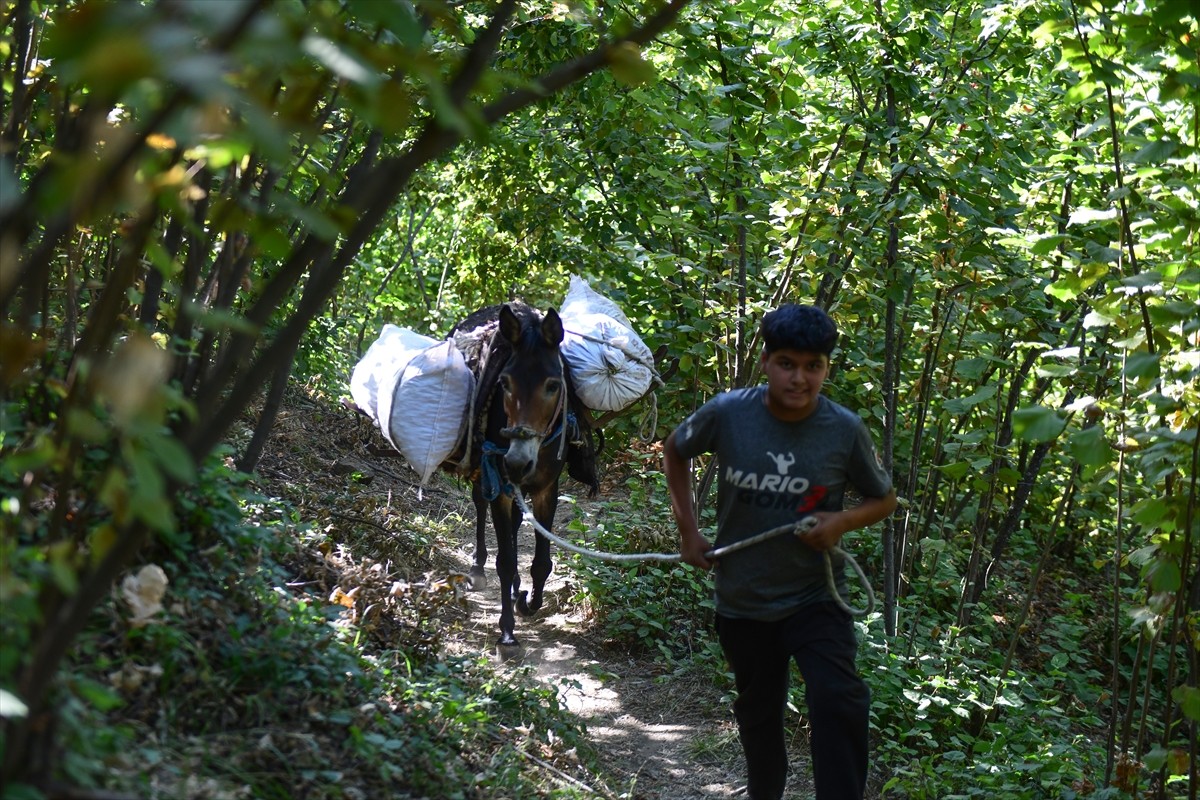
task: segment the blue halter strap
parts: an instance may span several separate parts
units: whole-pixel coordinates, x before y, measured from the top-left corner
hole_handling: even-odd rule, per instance
[[[513,497],[514,486],[504,477],[501,461],[508,449],[485,439],[483,445],[481,463],[481,481],[484,498],[489,502],[494,500],[502,493]],[[543,448],[557,440],[564,432],[564,426],[569,430],[568,435],[578,438],[577,421],[573,413],[568,411],[551,432],[540,444]]]

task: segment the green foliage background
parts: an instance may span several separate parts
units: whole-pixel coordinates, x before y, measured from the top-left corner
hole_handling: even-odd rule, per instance
[[[65,717],[67,752],[86,760],[83,732],[114,704],[86,678],[90,623],[118,579],[149,551],[182,566],[209,550],[245,555],[256,547],[236,531],[258,501],[225,491],[236,479],[210,458],[225,445],[236,469],[252,471],[289,382],[327,400],[343,395],[352,365],[386,321],[442,336],[467,311],[511,297],[553,306],[577,273],[620,304],[653,349],[664,345],[679,369],[658,399],[658,436],[715,391],[755,381],[755,325],[762,311],[788,299],[828,306],[845,331],[829,392],[877,429],[906,506],[880,532],[854,542],[885,596],[881,615],[864,628],[864,663],[875,677],[880,792],[896,797],[1196,796],[1200,594],[1197,561],[1200,380],[1200,27],[1190,3],[1045,2],[676,2],[639,8],[588,2],[99,2],[8,0],[1,6],[4,109],[0,156],[0,470],[5,782],[103,782],[103,768],[24,756],[59,751],[35,735],[49,715]],[[703,584],[665,571],[628,575],[578,564],[599,622],[689,669],[722,669],[703,631]],[[641,420],[627,414],[607,429],[614,460],[637,456],[638,517],[604,519],[614,545],[669,520],[652,452],[633,444]],[[270,574],[248,595],[301,635],[322,617],[320,608],[271,605]],[[240,655],[216,671],[287,687],[286,664]],[[185,643],[141,643],[180,656],[178,674],[193,673]],[[396,737],[350,737],[381,760]],[[353,640],[335,647],[338,675],[361,654]],[[459,717],[483,741],[489,713]],[[196,510],[215,502],[222,522],[197,524]],[[387,779],[419,793],[414,771]],[[251,436],[234,434],[252,407]]]

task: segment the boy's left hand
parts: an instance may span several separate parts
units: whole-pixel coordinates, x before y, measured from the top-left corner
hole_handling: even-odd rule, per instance
[[[826,552],[837,546],[846,531],[840,523],[839,514],[835,512],[818,512],[811,515],[817,522],[810,528],[797,534],[800,540],[817,552]]]

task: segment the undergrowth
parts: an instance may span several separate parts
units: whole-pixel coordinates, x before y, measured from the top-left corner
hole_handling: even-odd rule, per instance
[[[604,782],[582,724],[562,707],[557,692],[513,671],[494,671],[486,658],[449,657],[441,647],[460,613],[461,585],[437,560],[460,517],[418,514],[352,468],[323,483],[302,430],[274,437],[281,453],[256,482],[233,470],[225,453],[212,458],[181,504],[180,531],[144,552],[142,565],[160,565],[167,579],[166,595],[148,615],[122,586],[97,612],[63,672],[56,702],[59,779],[70,786],[101,788],[150,800],[252,798],[419,798],[582,797]],[[999,572],[969,626],[953,625],[960,570],[930,541],[922,555],[923,579],[900,604],[898,636],[888,638],[878,614],[859,624],[860,666],[873,690],[873,797],[901,800],[1123,798],[1155,765],[1118,764],[1119,785],[1104,785],[1111,703],[1107,646],[1114,622],[1103,608],[1095,566],[1063,560],[1039,587],[1032,616],[1018,620],[1028,571]],[[713,632],[710,577],[677,564],[622,564],[565,556],[593,626],[616,646],[654,658],[665,682],[686,673],[731,692],[731,682]],[[655,450],[625,454],[631,461],[622,482],[597,503],[577,506],[566,535],[608,552],[677,552],[677,540]],[[37,612],[7,586],[3,659],[19,659],[20,615]],[[882,549],[875,531],[862,531],[849,544],[870,575],[878,569]],[[789,724],[802,736],[806,727],[802,683],[795,681]],[[4,787],[3,800],[40,798],[32,787]],[[1120,658],[1126,666],[1137,658],[1137,639],[1126,634]],[[1160,692],[1162,670],[1150,656],[1150,692]],[[1037,555],[1021,543],[1012,564],[1034,564]],[[1014,641],[1016,658],[1005,672],[1005,654]],[[1179,783],[1164,787],[1165,797],[1181,796]],[[730,744],[697,741],[697,752]],[[315,428],[337,427],[314,417]]]
[[[662,664],[670,665],[672,672],[713,668],[720,663],[720,650],[710,633],[715,609],[709,576],[675,562],[654,561],[614,562],[573,554],[568,561],[577,578],[580,590],[574,600],[588,608],[594,625],[612,645],[644,652],[657,653]],[[602,553],[629,554],[677,554],[678,544],[668,508],[664,506],[665,480],[650,464],[643,463],[623,483],[621,501],[601,503],[595,511],[579,508],[567,526],[568,535],[575,534],[580,544]]]
[[[1022,567],[995,577],[988,606],[974,608],[975,623],[963,629],[952,624],[959,590],[957,565],[931,557],[938,548],[929,545],[926,560],[931,578],[900,603],[898,636],[887,637],[879,610],[859,624],[859,666],[872,689],[872,796],[900,800],[958,800],[962,798],[1001,798],[1020,800],[1133,797],[1131,777],[1147,765],[1127,764],[1112,785],[1105,785],[1108,713],[1111,702],[1103,649],[1112,627],[1095,605],[1100,577],[1089,564],[1062,563],[1057,574],[1040,587],[1033,615],[1014,632],[1028,574]],[[573,555],[570,562],[583,588],[579,598],[589,604],[593,622],[613,639],[632,650],[656,655],[666,675],[690,669],[729,691],[730,679],[713,631],[710,581],[696,570],[661,564],[616,565]],[[671,552],[678,549],[663,477],[649,457],[625,483],[630,496],[579,512],[571,526],[581,544],[613,552]],[[877,586],[882,547],[876,530],[859,531],[848,544]],[[794,669],[789,725],[805,730],[803,682]],[[1014,564],[1035,564],[1037,553],[1017,552]],[[1122,658],[1132,663],[1136,646],[1128,635]],[[1016,657],[1001,676],[1014,635]]]
[[[593,767],[582,724],[561,705],[557,693],[518,671],[496,672],[486,658],[449,657],[441,649],[462,601],[456,580],[413,574],[357,553],[352,525],[337,531],[304,518],[293,503],[264,494],[220,456],[209,461],[197,489],[190,490],[176,537],[158,542],[144,554],[144,565],[159,565],[168,579],[160,607],[139,616],[139,599],[121,591],[100,609],[63,674],[58,700],[62,782],[146,799],[305,798],[314,799],[573,797],[579,790],[561,775],[577,774],[590,780]],[[398,514],[388,523],[396,540],[437,535],[403,528]],[[4,800],[41,797],[33,787],[5,787]]]

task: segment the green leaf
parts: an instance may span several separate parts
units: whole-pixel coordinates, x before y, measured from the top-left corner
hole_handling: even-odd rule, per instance
[[[983,387],[968,397],[949,399],[943,402],[943,408],[949,413],[955,415],[961,415],[976,405],[994,397],[998,391],[998,387],[994,385],[989,385]]]
[[[1168,749],[1158,745],[1143,757],[1144,763],[1149,769],[1157,771],[1165,769],[1166,773],[1173,776],[1188,774],[1190,766],[1190,758],[1187,750],[1177,747]]]
[[[1159,354],[1145,352],[1138,352],[1128,355],[1124,367],[1124,373],[1128,378],[1139,379],[1145,378],[1154,379],[1159,376]]]
[[[1156,593],[1166,592],[1171,593],[1177,592],[1182,587],[1182,577],[1179,565],[1172,557],[1163,554],[1151,564],[1148,576],[1152,591]]]
[[[113,464],[109,468],[101,482],[97,495],[101,503],[112,512],[115,520],[119,524],[123,524],[129,519],[129,500],[130,490],[128,477],[124,470],[117,464]]]
[[[1085,249],[1090,259],[1097,262],[1111,264],[1118,263],[1121,257],[1121,251],[1115,248],[1104,246],[1090,241],[1085,244]]]
[[[100,420],[89,410],[78,408],[70,408],[67,413],[67,429],[72,436],[83,442],[91,444],[100,444],[106,441],[111,435],[111,428]]]
[[[125,461],[130,467],[131,480],[130,485],[131,491],[130,502],[133,514],[155,530],[164,533],[173,533],[175,529],[175,520],[170,500],[166,495],[166,485],[157,462],[147,450],[137,445],[127,444],[122,449]]]
[[[1061,235],[1047,235],[1039,238],[1034,241],[1030,248],[1031,252],[1037,255],[1046,255],[1057,250],[1063,242],[1069,241],[1069,237]]]
[[[1072,364],[1040,363],[1036,369],[1036,373],[1040,377],[1066,378],[1072,376],[1078,371],[1078,367]]]
[[[4,458],[0,460],[0,475],[6,475],[20,478],[25,472],[35,472],[43,469],[53,462],[56,454],[56,450],[53,440],[48,436],[42,436],[35,439],[31,447],[11,455],[5,454]]]
[[[1015,412],[1013,418],[1013,426],[1014,434],[1023,441],[1038,442],[1047,442],[1056,439],[1066,427],[1066,421],[1057,411],[1039,405],[1020,409]]]
[[[93,567],[101,563],[112,547],[119,540],[119,535],[113,525],[107,523],[92,531],[88,537],[88,551],[90,560]]]
[[[337,76],[347,81],[369,87],[377,85],[382,77],[368,65],[361,61],[357,55],[342,48],[337,43],[319,36],[311,35],[305,37],[301,45],[304,51],[317,60]]]
[[[87,679],[81,679],[75,685],[78,695],[92,706],[101,711],[110,711],[124,704],[124,700],[112,689],[96,681]]]
[[[1140,288],[1161,288],[1163,277],[1157,270],[1148,270],[1134,275],[1122,277],[1119,282],[1121,286]]]
[[[1145,164],[1155,163],[1159,164],[1164,163],[1173,156],[1180,146],[1177,141],[1161,139],[1157,141],[1148,143],[1131,156],[1129,160],[1134,163]]]
[[[1072,456],[1081,464],[1092,467],[1109,463],[1112,457],[1112,449],[1105,438],[1103,430],[1099,424],[1071,433],[1068,445]]]
[[[1153,771],[1156,771],[1166,764],[1168,753],[1160,744],[1143,756],[1143,761],[1146,767]]]
[[[187,484],[193,483],[196,477],[195,467],[190,454],[180,441],[168,432],[164,431],[156,435],[146,437],[144,441],[145,448],[154,456],[162,471],[180,483]]]
[[[242,315],[231,310],[201,305],[190,301],[185,304],[197,321],[209,330],[218,331],[229,331],[252,336],[258,334],[258,327],[253,324]]]
[[[184,154],[185,158],[193,161],[204,160],[208,166],[215,170],[223,169],[229,165],[240,161],[252,151],[252,145],[247,139],[234,136],[228,136],[208,140],[187,149]]]
[[[981,378],[989,363],[988,359],[980,357],[961,358],[956,363],[954,369],[955,374],[960,376],[969,380],[977,380]]]
[[[1069,274],[1063,276],[1059,280],[1049,284],[1044,289],[1045,293],[1063,302],[1069,302],[1086,290],[1087,285],[1083,278],[1077,275]]]
[[[66,594],[74,594],[78,589],[78,576],[76,566],[76,559],[77,551],[73,543],[69,541],[61,541],[49,548],[48,559],[51,574],[59,588]]]
[[[1183,685],[1175,688],[1172,692],[1172,697],[1176,702],[1180,704],[1184,716],[1194,721],[1200,721],[1200,688],[1192,686]]]
[[[940,465],[936,468],[952,479],[958,480],[965,476],[971,469],[970,465],[965,462],[958,462],[953,464]]]
[[[353,13],[364,19],[378,23],[390,31],[403,46],[410,49],[416,49],[422,44],[425,34],[424,28],[411,2],[404,0],[352,0]]]

